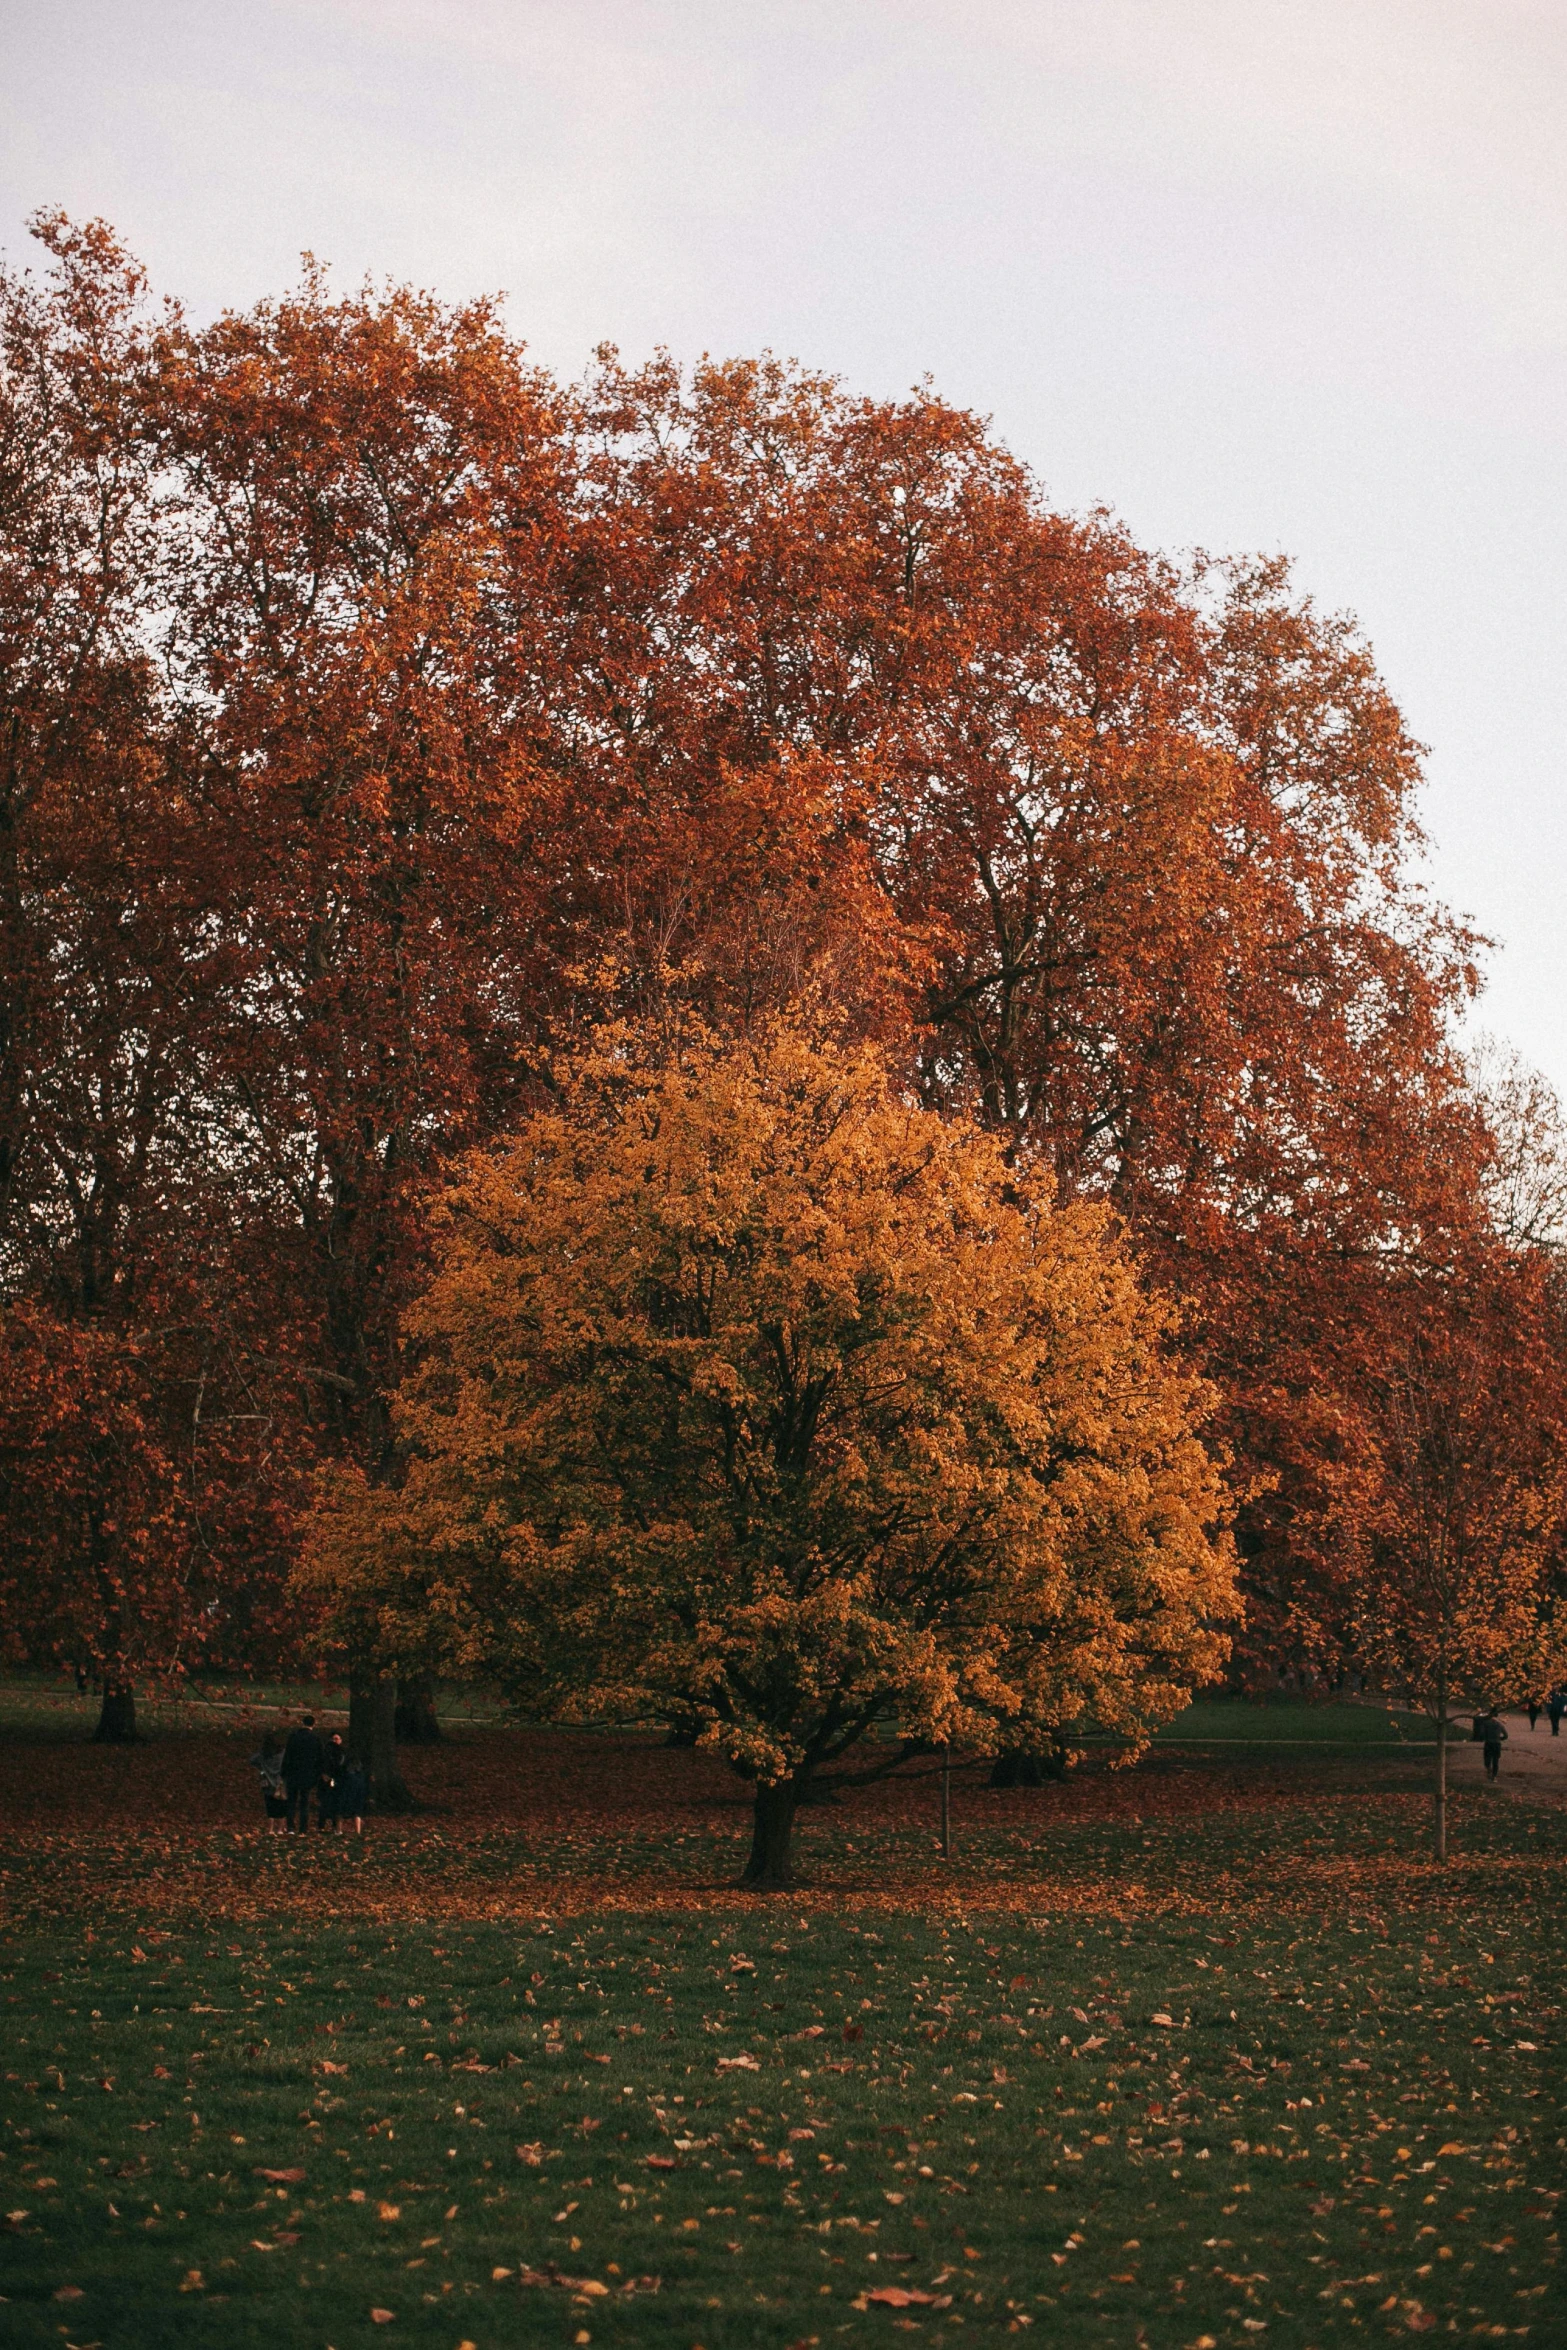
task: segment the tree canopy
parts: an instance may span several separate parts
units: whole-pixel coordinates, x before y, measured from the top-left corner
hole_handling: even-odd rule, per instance
[[[1506,1103],[1470,1085],[1450,1036],[1476,981],[1477,942],[1417,886],[1419,752],[1353,624],[1299,596],[1280,562],[1174,563],[1142,549],[1108,512],[1064,516],[983,422],[926,393],[884,402],[776,359],[628,367],[608,350],[571,386],[534,367],[492,303],[448,305],[398,286],[341,293],[313,266],[291,293],[202,325],[152,301],[141,271],[105,226],[40,219],[47,271],[0,274],[0,1288],[18,1448],[40,1433],[73,1505],[37,1526],[50,1466],[0,1450],[0,1510],[13,1567],[5,1637],[30,1657],[83,1655],[109,1680],[196,1654],[283,1653],[292,1525],[312,1464],[338,1459],[396,1481],[385,1399],[399,1379],[399,1316],[425,1276],[430,1206],[458,1161],[540,1107],[552,1062],[609,1023],[701,1018],[719,1037],[822,1000],[925,1110],[994,1133],[1028,1186],[1112,1209],[1147,1281],[1180,1306],[1173,1344],[1216,1393],[1247,1606],[1235,1669],[1334,1673],[1351,1654],[1379,1488],[1378,1394],[1405,1276],[1466,1265],[1529,1191]]]
[[[1222,1486],[1196,1428],[1209,1399],[1165,1360],[1168,1312],[1143,1295],[1102,1206],[1062,1206],[1016,1178],[996,1140],[917,1106],[890,1084],[874,1052],[826,1045],[785,1026],[747,1042],[690,1044],[650,1067],[624,1035],[589,1058],[505,1146],[469,1161],[441,1211],[435,1273],[408,1326],[422,1359],[402,1386],[392,1417],[409,1457],[400,1489],[340,1476],[315,1538],[314,1573],[359,1608],[381,1594],[393,1618],[408,1598],[450,1626],[455,1655],[545,1715],[686,1723],[758,1784],[753,1879],[785,1876],[792,1809],[822,1771],[882,1720],[913,1744],[1042,1744],[1086,1717],[1137,1747],[1223,1664],[1235,1601]]]

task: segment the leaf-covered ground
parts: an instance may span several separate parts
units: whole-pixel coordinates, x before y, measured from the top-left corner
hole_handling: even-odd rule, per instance
[[[162,2346],[631,2344],[680,2350],[849,2344],[913,2329],[954,2342],[1037,2327],[1039,2341],[1143,2350],[1258,2344],[1290,2350],[1424,2334],[1567,2343],[1556,2212],[1564,2171],[1560,2023],[1567,1821],[1477,1790],[1455,1806],[1460,1858],[1440,1876],[1420,1857],[1425,1801],[1395,1784],[1361,1790],[1334,1773],[1185,1767],[997,1797],[964,1782],[954,1863],[933,1855],[932,1783],[863,1792],[807,1818],[801,1895],[768,1901],[735,1893],[736,1792],[699,1758],[621,1741],[493,1739],[418,1759],[422,1793],[439,1808],[350,1845],[260,1839],[232,1740],[174,1740],[119,1757],[64,1746],[3,1749],[10,1918],[0,1955],[5,2051],[0,2338],[22,2345]]]

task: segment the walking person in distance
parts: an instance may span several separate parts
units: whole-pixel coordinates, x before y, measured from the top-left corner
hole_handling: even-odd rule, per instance
[[[1507,1729],[1495,1712],[1489,1709],[1476,1718],[1475,1733],[1481,1738],[1483,1746],[1483,1764],[1487,1777],[1493,1781],[1498,1777],[1502,1743],[1508,1739]]]

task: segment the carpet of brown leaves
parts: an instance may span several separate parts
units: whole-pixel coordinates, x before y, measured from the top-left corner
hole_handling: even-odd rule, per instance
[[[595,1909],[750,1907],[759,1898],[736,1883],[748,1839],[749,1791],[714,1759],[637,1736],[508,1731],[470,1732],[404,1757],[418,1811],[369,1822],[364,1836],[268,1837],[248,1755],[255,1733],[199,1731],[126,1749],[11,1737],[0,1742],[0,1905],[15,1921],[98,1911],[144,1915],[533,1917]],[[1423,1856],[1426,1806],[1418,1792],[1309,1785],[1288,1770],[1181,1759],[1127,1773],[1087,1770],[1060,1786],[1001,1794],[986,1789],[979,1765],[953,1775],[954,1859],[937,1852],[937,1779],[931,1763],[801,1813],[798,1907],[1156,1914],[1220,1905],[1367,1912],[1474,1896],[1463,1858],[1438,1881]],[[1509,1860],[1493,1851],[1485,1858],[1487,1896],[1495,1899]],[[1220,1812],[1228,1822],[1222,1861],[1199,1831]]]

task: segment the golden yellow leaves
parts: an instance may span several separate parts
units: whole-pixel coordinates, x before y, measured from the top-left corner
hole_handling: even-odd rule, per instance
[[[556,1106],[529,1119],[507,1150],[471,1161],[444,1211],[438,1273],[409,1330],[423,1358],[395,1406],[411,1465],[400,1494],[341,1479],[326,1493],[312,1540],[312,1579],[394,1639],[399,1621],[527,1689],[534,1710],[675,1718],[761,1784],[808,1778],[882,1716],[915,1741],[1024,1744],[1088,1713],[1136,1742],[1222,1662],[1234,1584],[1216,1472],[1195,1431],[1206,1397],[1163,1362],[1164,1326],[1101,1212],[1029,1193],[992,1139],[912,1107],[873,1058],[780,1026],[739,1047],[698,1042],[662,1059],[648,1038],[626,1033],[563,1076]]]

